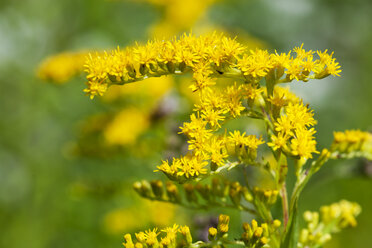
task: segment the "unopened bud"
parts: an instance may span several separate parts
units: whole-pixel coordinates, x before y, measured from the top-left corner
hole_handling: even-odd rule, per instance
[[[230,217],[226,215],[221,214],[219,217],[218,227],[218,231],[222,233],[227,233],[229,229],[229,221]]]
[[[276,219],[273,221],[273,224],[274,228],[279,228],[281,225],[281,221]]]
[[[163,189],[163,185],[162,181],[158,180],[154,180],[150,182],[151,186],[151,187],[154,194],[157,198],[162,198],[163,196],[164,191]]]
[[[181,200],[181,198],[177,187],[173,182],[169,181],[166,184],[166,189],[167,195],[170,200],[170,201],[175,202],[180,202]]]
[[[213,241],[217,235],[217,229],[213,227],[211,227],[210,229],[209,227],[208,233],[208,237],[209,241]]]
[[[253,201],[253,197],[249,191],[246,187],[242,187],[242,194],[245,200],[249,202],[252,202]]]
[[[268,243],[269,241],[267,237],[262,237],[260,240],[260,244],[263,245],[269,244]]]
[[[262,227],[257,227],[257,228],[254,232],[254,236],[258,238],[262,236],[263,231]]]

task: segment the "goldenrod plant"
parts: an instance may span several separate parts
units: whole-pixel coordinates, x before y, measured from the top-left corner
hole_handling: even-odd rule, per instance
[[[307,82],[313,79],[322,79],[329,76],[339,76],[341,70],[332,53],[325,51],[306,51],[302,45],[287,53],[270,53],[260,49],[249,51],[235,40],[219,33],[197,37],[191,34],[168,40],[153,40],[148,43],[102,53],[91,53],[85,64],[88,79],[86,93],[91,98],[103,95],[111,85],[124,85],[148,78],[191,73],[193,78],[189,89],[199,96],[189,120],[180,127],[179,134],[187,136],[188,152],[182,156],[162,161],[155,171],[165,174],[167,181],[156,180],[135,182],[134,188],[140,196],[155,201],[169,202],[192,209],[207,210],[215,207],[235,209],[252,214],[257,218],[243,224],[241,237],[230,237],[228,233],[230,217],[226,215],[219,215],[218,226],[210,226],[208,240],[197,241],[192,237],[189,227],[176,225],[162,229],[155,229],[135,234],[135,241],[129,233],[125,235],[124,247],[221,247],[237,245],[248,247],[321,247],[335,233],[346,227],[354,227],[361,208],[358,204],[344,200],[321,208],[319,212],[304,212],[305,228],[298,227],[298,203],[302,191],[312,176],[330,159],[359,157],[372,158],[372,134],[358,130],[350,130],[334,133],[334,140],[330,148],[317,149],[314,113],[308,104],[281,85],[295,81]],[[254,118],[263,122],[265,132],[258,136],[247,131],[228,129],[228,122],[235,119],[245,123]],[[250,168],[256,168],[270,176],[271,185],[261,185],[250,181]],[[297,180],[292,188],[287,185],[287,173],[293,170]],[[236,181],[228,176],[234,169],[244,176],[244,181]],[[281,216],[274,216],[271,209],[280,200]],[[232,83],[217,88],[218,78],[228,78]]]
[[[107,92],[102,100],[107,105],[115,106],[115,110],[111,110],[111,113],[103,113],[85,120],[81,126],[81,131],[78,139],[74,144],[70,145],[72,153],[77,155],[98,156],[110,154],[118,150],[130,148],[141,142],[141,138],[148,130],[152,130],[156,123],[151,119],[161,107],[159,103],[170,91],[175,83],[175,78],[170,76],[165,79],[154,77],[144,81],[139,85],[132,85],[123,89],[112,89]],[[160,13],[160,20],[151,25],[149,32],[150,37],[166,38],[171,37],[184,31],[192,28],[206,30],[217,29],[210,25],[205,17],[209,8],[218,1],[214,0],[194,0],[190,1],[174,0],[135,0],[141,2],[146,2],[152,5],[158,9]],[[40,79],[57,84],[63,84],[68,82],[74,77],[83,73],[86,57],[90,55],[88,50],[64,52],[51,56],[42,61],[38,67],[37,74]],[[250,47],[259,47],[263,46],[262,42],[247,35],[239,37],[243,37],[244,43]],[[185,84],[181,84],[176,93],[191,101],[195,98],[188,90]],[[127,104],[133,100],[142,102],[141,106],[134,108]],[[134,125],[129,121],[134,117],[139,121]],[[202,19],[204,25],[193,25]],[[168,112],[162,114],[162,119],[171,113]],[[104,50],[98,53],[104,53]],[[192,106],[191,102],[187,103]],[[182,8],[182,12],[178,11]]]

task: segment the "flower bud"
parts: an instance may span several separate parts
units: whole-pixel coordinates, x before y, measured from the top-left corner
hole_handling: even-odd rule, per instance
[[[221,214],[219,217],[218,226],[218,231],[222,234],[227,233],[229,229],[229,221],[230,217],[226,215]]]
[[[164,193],[163,186],[163,185],[162,181],[158,180],[154,180],[150,182],[152,190],[154,194],[157,198],[162,198]]]
[[[181,198],[177,187],[173,182],[169,181],[166,184],[166,189],[167,195],[170,200],[170,201],[175,202],[181,202]]]
[[[217,234],[217,229],[213,227],[211,227],[210,229],[209,227],[208,234],[208,240],[211,241],[212,241],[216,238]]]

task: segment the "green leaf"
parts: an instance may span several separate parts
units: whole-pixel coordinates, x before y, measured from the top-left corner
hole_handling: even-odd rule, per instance
[[[298,199],[297,197],[293,206],[292,213],[290,213],[290,218],[288,222],[287,229],[284,239],[281,245],[281,247],[286,248],[297,248],[298,236],[299,233],[297,229],[298,225],[298,221],[297,219],[298,215],[297,210],[298,212]]]

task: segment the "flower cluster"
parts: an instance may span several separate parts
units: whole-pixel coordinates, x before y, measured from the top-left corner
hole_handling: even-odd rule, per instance
[[[174,203],[185,207],[192,208],[208,209],[214,207],[220,207],[240,209],[254,213],[254,211],[248,207],[246,202],[252,202],[253,198],[247,187],[242,185],[238,182],[232,182],[225,180],[221,180],[217,178],[213,178],[211,183],[204,184],[200,182],[196,184],[187,183],[183,184],[183,187],[177,187],[177,185],[170,180],[165,183],[159,180],[154,180],[150,182],[144,180],[140,182],[135,182],[133,186],[136,192],[137,192],[143,197],[147,199]],[[267,192],[262,194],[264,198],[271,199],[277,197],[277,193],[269,193],[269,191],[264,191]]]
[[[161,40],[150,41],[145,45],[138,45],[121,50],[120,48],[109,52],[90,54],[86,62],[85,69],[87,73],[88,87],[85,92],[93,97],[105,93],[107,86],[114,84],[124,84],[144,79],[150,77],[158,77],[164,75],[185,73],[190,71],[194,73],[194,83],[191,87],[195,91],[200,90],[214,84],[213,78],[224,76],[257,82],[264,77],[275,77],[278,82],[289,82],[294,79],[305,81],[312,79],[320,79],[330,75],[337,75],[341,72],[340,67],[330,53],[317,51],[318,59],[314,59],[314,51],[306,51],[301,47],[293,49],[297,57],[292,57],[290,52],[286,54],[270,54],[265,50],[259,50],[247,52],[244,47],[233,39],[215,33],[211,35],[196,37],[192,35],[184,35],[179,39],[174,39],[169,41]]]
[[[228,235],[230,217],[226,215],[221,214],[218,219],[218,223],[217,227],[210,227],[208,231],[208,237],[209,241],[198,241],[193,243],[193,238],[190,232],[190,228],[187,226],[180,226],[175,224],[171,227],[167,227],[158,232],[157,228],[143,232],[136,233],[135,235],[137,242],[134,243],[130,234],[124,235],[125,242],[123,243],[124,247],[129,248],[156,247],[160,248],[173,247],[171,248],[180,247],[222,247],[228,244],[242,245],[249,248],[257,248],[266,247],[270,240],[270,238],[277,234],[277,230],[282,223],[278,220],[268,223],[263,223],[259,226],[256,220],[252,220],[251,225],[244,223],[243,228],[244,231],[241,239],[232,241],[227,239]]]
[[[364,132],[359,130],[347,130],[343,132],[334,132],[334,139],[333,143],[331,147],[331,152],[334,152],[336,157],[339,156],[347,156],[351,157],[356,156],[360,156],[360,154],[367,156],[372,153],[372,134],[368,132]]]
[[[258,247],[256,248],[266,247],[273,233],[281,226],[281,222],[279,220],[275,220],[269,225],[266,223],[262,223],[260,227],[257,222],[254,218],[251,222],[251,226],[249,223],[243,223],[243,229],[244,231],[242,235],[242,239],[245,245],[245,247]]]
[[[294,156],[298,156],[305,159],[312,158],[312,153],[318,153],[316,149],[316,142],[314,139],[315,129],[310,127],[316,124],[316,122],[313,117],[313,113],[311,109],[300,102],[293,104],[291,101],[284,109],[286,114],[277,118],[274,124],[275,128],[274,127],[275,132],[271,137],[272,142],[267,144],[275,150],[280,149],[285,152]]]
[[[160,233],[157,228],[143,232],[140,232],[135,234],[137,242],[134,245],[131,235],[129,234],[124,235],[125,243],[123,243],[124,247],[129,248],[155,247],[175,247],[179,245],[183,244],[184,246],[192,243],[192,238],[190,232],[189,226],[179,226],[175,224],[171,227],[163,228]],[[158,235],[163,232],[166,235],[160,239],[162,240],[158,240]],[[181,234],[182,238],[178,238],[179,234]]]
[[[88,87],[85,91],[92,97],[103,94],[108,86],[125,84],[153,77],[159,77],[164,75],[192,73],[191,91],[198,95],[199,101],[195,103],[190,119],[180,127],[180,134],[187,136],[188,150],[186,154],[163,161],[156,169],[164,174],[171,180],[165,183],[159,180],[135,182],[134,188],[142,197],[152,200],[169,202],[193,209],[208,209],[212,207],[232,208],[251,213],[264,221],[260,227],[256,221],[243,225],[244,232],[241,239],[232,241],[227,239],[229,217],[224,215],[220,216],[218,226],[210,228],[208,232],[209,243],[199,241],[193,244],[189,229],[175,226],[164,231],[166,235],[159,240],[157,230],[136,234],[138,243],[134,244],[130,236],[126,236],[125,247],[220,247],[228,245],[243,245],[247,247],[318,247],[328,240],[330,234],[346,226],[356,226],[355,217],[361,212],[358,205],[344,201],[321,209],[321,222],[317,213],[305,212],[305,219],[308,225],[302,230],[300,240],[297,239],[299,232],[296,228],[299,196],[310,178],[331,158],[347,157],[339,155],[372,157],[371,134],[355,130],[335,133],[335,139],[330,149],[324,148],[319,152],[316,147],[314,114],[312,109],[287,88],[280,88],[277,84],[290,82],[294,80],[307,82],[311,79],[321,79],[331,75],[338,76],[341,70],[332,53],[317,51],[305,51],[302,45],[287,53],[270,53],[265,50],[248,51],[240,44],[234,40],[215,33],[207,36],[196,37],[192,35],[183,35],[180,39],[151,41],[146,44],[99,54],[91,54],[86,63]],[[231,129],[230,119],[258,119],[265,125],[266,135],[259,136],[250,130]],[[293,186],[292,194],[288,196],[286,180],[288,169],[288,160],[292,160],[295,167],[296,181]],[[282,206],[283,228],[279,228],[281,222],[275,219],[271,209],[280,197]],[[239,180],[217,180],[234,168],[241,174]],[[209,178],[209,183],[202,183],[198,181]],[[182,238],[178,239],[174,233],[182,233]],[[273,156],[266,156],[269,151]],[[228,79],[223,81],[217,78]]]
[[[277,201],[277,196],[278,198],[279,191],[275,189],[266,189],[258,187],[254,187],[253,190],[255,197],[259,198],[262,202],[268,205],[272,205],[273,204]]]
[[[332,57],[333,53],[329,54],[325,50],[324,52],[318,51],[316,53],[320,59],[314,59],[315,52],[311,51],[305,51],[302,45],[293,49],[293,51],[296,55],[295,57],[291,56],[291,52],[279,54],[277,53],[271,55],[265,50],[250,51],[250,54],[244,54],[244,56],[238,60],[237,67],[248,77],[253,80],[259,79],[266,76],[274,69],[276,69],[275,77],[279,79],[284,75],[283,82],[289,82],[294,79],[296,80],[307,81],[310,79],[320,79],[330,75],[334,75],[338,76],[341,71],[338,63]]]
[[[192,237],[188,226],[179,226],[175,224],[171,227],[167,227],[159,232],[157,228],[143,232],[140,232],[135,234],[137,242],[134,245],[131,235],[129,234],[124,235],[125,243],[123,243],[124,247],[129,248],[155,247],[176,247],[180,245],[186,246],[192,244]],[[159,240],[158,237],[161,232],[165,235]]]
[[[322,206],[320,209],[320,213],[307,211],[304,214],[304,218],[307,224],[307,227],[301,230],[300,236],[299,243],[298,247],[309,247],[322,246],[323,244],[331,239],[331,234],[338,232],[342,229],[348,227],[355,227],[357,223],[355,217],[359,215],[361,211],[360,206],[356,203],[351,202],[344,200],[340,201],[340,202],[332,204],[328,206]]]

